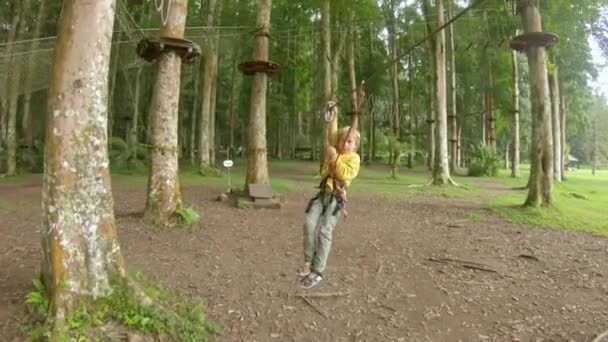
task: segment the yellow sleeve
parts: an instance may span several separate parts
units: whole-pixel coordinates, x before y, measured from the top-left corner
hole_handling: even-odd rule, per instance
[[[336,167],[335,172],[336,178],[344,182],[347,187],[349,186],[351,182],[358,174],[360,167],[360,158],[358,154],[353,152],[345,155],[340,155],[336,163]]]

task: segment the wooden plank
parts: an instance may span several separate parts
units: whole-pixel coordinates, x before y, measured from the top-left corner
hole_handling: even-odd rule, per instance
[[[264,198],[269,199],[273,197],[273,192],[269,184],[249,184],[249,194],[251,197],[258,198]]]

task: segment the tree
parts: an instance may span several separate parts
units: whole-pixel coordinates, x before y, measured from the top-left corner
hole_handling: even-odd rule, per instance
[[[561,116],[560,111],[561,107],[560,103],[561,97],[559,91],[559,80],[558,65],[556,62],[556,58],[554,54],[550,54],[552,62],[551,64],[552,69],[548,76],[550,88],[552,120],[553,153],[553,160],[554,180],[560,182],[562,181],[562,163],[561,132],[562,134],[561,125]]]
[[[526,52],[528,60],[531,88],[530,98],[532,110],[532,144],[530,157],[531,161],[528,192],[525,206],[538,207],[542,204],[550,204],[552,200],[553,174],[553,161],[551,119],[551,105],[548,86],[545,46],[532,46],[527,48]],[[540,11],[540,0],[518,0],[518,10],[520,14],[525,32],[542,32],[542,27]]]
[[[158,62],[158,73],[153,96],[152,116],[153,124],[152,148],[150,150],[150,166],[145,216],[157,224],[170,224],[174,217],[175,210],[179,208],[182,204],[179,176],[178,149],[178,115],[181,67],[182,63],[181,58],[172,50],[161,52]],[[161,28],[160,37],[183,38],[185,27],[187,11],[187,0],[174,0],[171,5],[167,22]]]
[[[511,172],[511,177],[517,178],[521,176],[520,169],[520,103],[519,80],[519,68],[517,56],[517,53],[514,49],[511,53],[512,69],[512,74],[513,92],[512,96],[513,100],[513,116],[512,149]]]
[[[447,89],[446,74],[445,35],[444,29],[434,33],[432,40],[433,48],[434,78],[435,108],[435,155],[432,174],[432,183],[435,185],[441,185],[448,184],[452,182],[450,175],[448,163],[447,124],[447,98],[446,93]],[[444,13],[443,0],[435,0],[436,21],[436,28],[441,28],[444,24]],[[429,20],[430,6],[427,0],[424,1],[427,15],[427,21]]]
[[[396,8],[395,0],[386,0],[383,4],[384,12],[386,20],[388,35],[388,41],[389,59],[391,62],[389,71],[391,84],[390,111],[390,115],[389,120],[391,128],[390,136],[392,141],[390,154],[392,158],[390,161],[392,177],[396,177],[396,171],[400,156],[397,146],[400,140],[400,114],[399,91],[399,68],[397,36],[397,28],[395,16]]]
[[[208,51],[204,59],[202,74],[201,105],[199,128],[198,158],[199,162],[199,172],[206,174],[211,165],[210,150],[210,132],[213,128],[210,124],[211,120],[212,96],[212,88],[214,73],[216,67],[215,48],[216,46],[214,37],[208,37]],[[216,6],[216,0],[209,0],[206,21],[206,25],[210,27],[213,26],[214,17]]]
[[[250,184],[269,184],[267,160],[266,123],[266,110],[267,74],[262,72],[256,72],[253,77],[253,82],[251,90],[251,102],[250,117],[248,135],[248,146],[247,151],[248,159],[248,163],[245,187]],[[258,0],[258,12],[256,22],[256,43],[254,50],[253,59],[257,61],[268,61],[269,56],[268,51],[270,28],[271,0]]]
[[[43,183],[42,274],[51,302],[50,313],[58,333],[62,328],[63,320],[75,311],[77,306],[90,299],[108,297],[112,292],[112,282],[126,275],[116,233],[108,162],[107,141],[107,104],[109,63],[114,14],[114,0],[99,0],[94,2],[84,1],[65,1],[60,21],[52,83],[49,98],[49,108],[45,154],[45,170]]]

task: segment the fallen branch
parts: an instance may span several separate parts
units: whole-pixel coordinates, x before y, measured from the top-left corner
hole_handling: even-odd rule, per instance
[[[316,311],[322,316],[327,319],[329,318],[328,315],[315,305],[307,298],[307,297],[299,295],[301,296],[297,296],[303,300]]]
[[[532,260],[536,261],[540,261],[539,260],[536,256],[529,254],[522,254],[518,255],[519,258],[523,258]]]
[[[305,293],[297,294],[298,297],[319,298],[336,297],[350,296],[349,295],[351,294],[350,290],[345,292],[341,292],[321,293]]]
[[[446,264],[455,264],[462,267],[481,271],[495,273],[499,273],[499,272],[483,264],[475,262],[456,259],[446,258],[436,258],[430,257],[432,258],[428,258],[429,261]]]

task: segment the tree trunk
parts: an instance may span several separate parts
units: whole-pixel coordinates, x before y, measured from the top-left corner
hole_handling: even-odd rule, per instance
[[[0,153],[5,153],[8,132],[9,102],[10,90],[9,82],[11,82],[11,72],[7,72],[0,75],[0,89],[4,89],[4,93],[0,95]],[[6,52],[5,50],[3,65],[9,65],[12,57],[12,51],[14,47],[13,43],[16,37],[21,15],[21,2],[17,1],[15,5],[13,16],[11,22],[11,27],[8,33]],[[0,163],[0,173],[6,170],[7,166]]]
[[[54,75],[49,96],[49,110],[46,138],[42,204],[43,219],[42,230],[42,273],[50,300],[50,317],[54,318],[55,331],[60,331],[65,319],[75,312],[84,301],[110,296],[115,279],[125,277],[125,272],[115,226],[107,147],[107,107],[109,62],[114,15],[114,0],[98,0],[93,2],[83,1],[64,1],[55,51]]]
[[[197,59],[194,66],[194,88],[193,103],[192,107],[190,111],[191,113],[190,118],[189,155],[190,161],[193,166],[196,164],[196,141],[197,134],[198,102],[200,91],[199,81],[200,79],[200,59]]]
[[[25,80],[24,88],[26,92],[24,96],[23,105],[22,130],[26,146],[31,148],[33,145],[33,122],[31,112],[31,99],[32,91],[30,90],[33,79],[34,61],[35,54],[31,53],[29,58],[27,74]],[[31,51],[36,51],[38,46],[38,40],[41,34],[46,18],[47,11],[46,0],[40,0],[38,12],[36,20],[36,24],[32,41]]]
[[[594,116],[593,124],[592,143],[592,154],[591,158],[592,174],[594,177],[596,174],[597,167],[598,161],[598,141],[597,132],[598,116],[597,112]]]
[[[113,132],[115,108],[114,101],[115,97],[116,81],[118,75],[119,69],[119,64],[120,50],[121,44],[116,44],[114,51],[112,65],[110,70],[111,72],[110,89],[108,101],[108,110],[109,108],[108,117],[108,135],[110,139],[113,137]],[[123,33],[118,34],[119,42]]]
[[[269,184],[267,160],[266,121],[266,107],[267,77],[266,73],[259,72],[254,74],[251,92],[251,106],[249,127],[248,134],[248,146],[247,150],[248,158],[248,164],[245,188],[250,184]],[[258,12],[256,22],[258,33],[255,38],[256,42],[254,49],[253,60],[268,61],[268,55],[270,28],[271,0],[258,0]]]
[[[375,102],[374,97],[370,97],[369,102],[370,113],[369,118],[369,142],[368,161],[373,162],[376,158],[376,137],[375,133],[376,125],[375,119],[376,111],[374,106]]]
[[[216,137],[217,127],[216,120],[217,116],[216,112],[219,68],[219,44],[220,34],[219,30],[215,30],[216,34],[213,39],[213,48],[212,46],[213,58],[215,59],[212,77],[212,85],[210,107],[210,120],[209,143],[210,151],[209,149],[210,163],[210,167],[216,167]],[[215,13],[214,25],[219,27],[221,24],[221,20],[223,5],[223,1],[218,1]]]
[[[433,173],[433,184],[438,186],[450,183],[450,176],[448,164],[447,129],[447,106],[446,89],[447,91],[446,76],[445,33],[443,29],[434,35],[435,36],[433,40],[434,46],[433,50],[434,56],[435,84],[436,110],[435,122],[436,121],[435,133],[436,145]],[[444,23],[444,15],[443,0],[436,0],[437,27],[441,27]]]
[[[457,121],[457,105],[456,82],[456,55],[454,37],[454,29],[453,24],[449,24],[450,46],[450,76],[451,74],[450,84],[451,112],[449,116],[450,120],[451,134],[450,139],[450,171],[455,173],[458,168],[458,148],[457,144],[458,140],[457,136],[458,132]],[[448,11],[450,20],[453,16],[452,7],[452,2],[448,0]]]
[[[410,53],[408,57],[409,60],[408,65],[409,101],[409,114],[408,129],[409,131],[408,136],[409,140],[410,148],[414,149],[417,147],[415,141],[415,126],[414,121],[415,119],[414,90],[413,69],[414,71],[412,53]],[[413,168],[415,155],[414,153],[409,153],[408,156],[407,167],[411,169]]]
[[[322,6],[321,16],[323,40],[322,61],[324,75],[322,87],[323,106],[329,101],[333,99],[332,86],[332,60],[331,37],[331,23],[330,0],[324,0]],[[337,129],[337,124],[338,120],[336,115],[335,119],[328,123],[324,123],[324,134],[325,134],[332,129]],[[335,146],[337,142],[335,141],[330,141],[330,144]]]
[[[561,127],[560,138],[561,152],[560,150],[561,158],[561,163],[560,168],[561,170],[562,180],[566,180],[566,167],[565,167],[569,160],[569,157],[566,152],[566,117],[567,119],[566,111],[567,109],[563,84],[563,80],[560,76],[559,81],[560,107],[561,119]]]
[[[140,103],[140,94],[141,74],[143,70],[143,67],[138,67],[136,74],[135,87],[133,103],[133,110],[132,123],[131,123],[127,138],[128,145],[132,148],[136,148],[138,141],[138,129],[139,117],[140,109],[139,111]]]
[[[199,172],[206,173],[211,164],[210,148],[211,112],[210,114],[211,106],[213,77],[216,61],[215,55],[213,50],[214,44],[214,39],[210,39],[210,42],[207,48],[208,52],[204,58],[201,97],[201,114],[199,124],[199,137],[198,150]],[[208,9],[206,21],[206,26],[213,26],[213,22],[216,5],[216,0],[208,0]]]
[[[555,181],[560,182],[562,181],[562,176],[561,172],[562,166],[561,155],[562,151],[561,144],[561,127],[560,123],[561,119],[560,109],[559,78],[558,68],[554,54],[553,57],[554,69],[552,75],[549,75],[549,79],[551,90],[552,116],[552,126],[553,148],[553,168],[554,172],[553,176]]]
[[[512,64],[513,100],[513,123],[512,152],[511,173],[511,177],[517,178],[521,176],[520,167],[520,109],[519,86],[519,69],[517,57],[517,53],[514,49],[511,53]]]
[[[542,204],[549,204],[552,200],[553,174],[553,160],[551,122],[551,105],[549,94],[545,51],[545,47],[529,47],[527,51],[531,88],[530,94],[532,113],[532,149],[528,196],[525,203],[526,206],[538,207]],[[518,5],[525,32],[542,32],[541,16],[539,10],[539,0],[519,0]]]
[[[155,86],[153,99],[154,103],[153,109],[153,139],[150,157],[150,169],[148,183],[148,190],[145,216],[156,224],[167,225],[173,223],[175,209],[181,206],[182,202],[179,178],[178,147],[178,114],[181,68],[182,62],[180,57],[173,50],[161,53],[158,63],[158,74]],[[183,39],[187,12],[187,0],[174,0],[171,4],[169,15],[166,25],[161,26],[160,36]]]
[[[16,173],[17,161],[17,147],[18,143],[17,132],[17,115],[18,109],[19,91],[22,69],[22,65],[21,61],[16,61],[15,65],[10,75],[10,87],[9,108],[7,124],[6,147],[6,175],[11,176]],[[20,14],[19,27],[17,35],[17,40],[22,39],[25,33],[26,27],[26,16],[29,9],[29,0],[23,0],[20,9]]]

